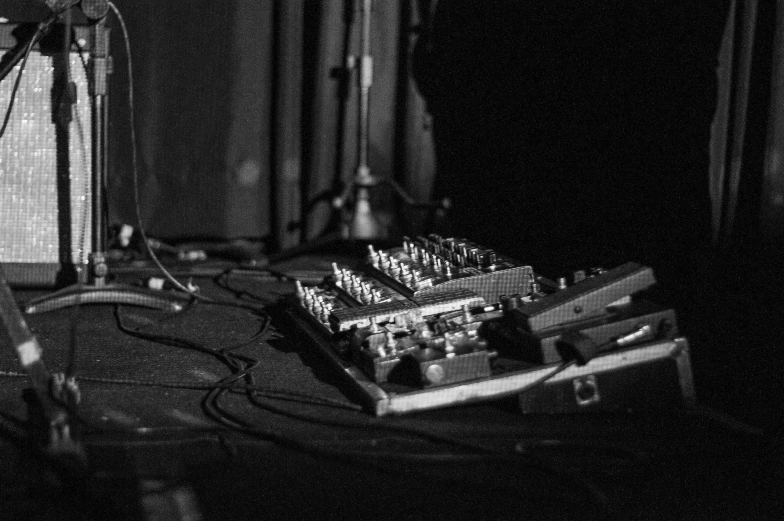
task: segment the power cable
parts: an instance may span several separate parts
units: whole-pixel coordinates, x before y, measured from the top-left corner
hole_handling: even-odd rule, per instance
[[[136,131],[135,112],[134,81],[130,37],[122,14],[113,2],[109,2],[108,5],[115,15],[121,27],[127,60],[129,117],[132,165],[133,199],[135,214],[137,220],[138,228],[146,249],[151,259],[163,275],[179,290],[198,300],[211,301],[208,297],[203,296],[182,284],[166,269],[150,246],[141,215],[139,196],[138,153],[138,143]]]

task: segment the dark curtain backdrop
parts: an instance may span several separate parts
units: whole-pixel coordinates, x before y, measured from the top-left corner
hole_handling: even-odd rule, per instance
[[[342,84],[337,69],[344,65],[344,53],[359,54],[360,1],[352,0],[113,0],[124,16],[129,31],[133,61],[136,125],[139,141],[139,183],[142,220],[151,235],[167,239],[200,238],[268,237],[281,248],[321,234],[329,222],[331,193],[353,177],[356,164],[357,102],[358,95],[356,71],[349,72]],[[413,1],[373,1],[371,50],[375,63],[371,97],[370,162],[373,175],[397,179],[418,199],[428,198],[434,168],[425,107],[408,75],[408,54],[417,21]],[[127,61],[119,22],[109,16],[114,72],[110,79],[110,165],[107,185],[109,224],[135,223],[129,122]],[[0,0],[0,15],[15,21],[40,21],[48,10],[35,0]],[[375,194],[380,210],[390,213],[395,207],[387,193]]]
[[[563,272],[591,265],[614,265],[632,259],[660,268],[661,278],[672,272],[682,275],[684,266],[697,265],[696,244],[710,241],[709,131],[716,105],[716,74],[717,58],[728,2],[673,1],[520,2],[509,0],[484,3],[467,0],[439,0],[430,48],[415,69],[434,117],[438,170],[435,188],[438,195],[448,195],[454,202],[453,229],[482,239],[536,266],[551,267]]]
[[[136,128],[139,140],[139,183],[143,222],[151,235],[167,237],[223,235],[227,221],[226,204],[231,188],[229,173],[229,146],[233,122],[235,118],[232,94],[238,79],[240,57],[234,51],[236,2],[183,2],[152,0],[115,0],[128,26],[133,62]],[[112,18],[108,21],[113,31],[111,42],[115,68],[111,78],[110,123],[110,169],[108,182],[110,223],[121,222],[134,223],[132,170],[130,141],[127,62],[119,24]],[[258,157],[258,151],[248,151],[248,157]]]
[[[449,18],[437,20],[437,73],[452,79],[429,94],[436,112],[453,98],[452,107],[465,107],[454,118],[468,145],[490,143],[471,158],[478,173],[461,180],[452,170],[466,170],[464,162],[450,168],[450,157],[442,157],[436,195],[453,192],[467,200],[464,233],[507,217],[509,203],[485,213],[470,179],[480,179],[485,192],[495,179],[490,173],[496,160],[521,160],[520,173],[514,167],[498,179],[508,193],[509,179],[540,170],[548,181],[582,171],[587,181],[615,176],[612,171],[670,170],[685,153],[657,155],[652,137],[669,135],[672,143],[700,155],[688,167],[700,170],[692,179],[710,191],[713,238],[780,241],[781,219],[780,72],[781,25],[774,22],[783,10],[768,2],[739,2],[670,4],[607,2],[582,7],[570,2],[542,4],[509,2],[375,1],[372,23],[375,74],[371,97],[371,165],[373,174],[398,179],[418,200],[429,198],[434,168],[429,118],[408,71],[409,53],[416,38],[417,6],[439,3]],[[137,129],[139,134],[141,211],[150,233],[164,238],[273,236],[281,248],[319,235],[329,223],[331,190],[350,179],[355,165],[357,90],[353,74],[342,87],[336,72],[346,53],[358,54],[358,0],[192,0],[114,0],[126,17],[134,56]],[[134,222],[125,53],[117,21],[110,16],[114,73],[111,79],[109,223]],[[0,0],[0,15],[15,21],[41,20],[47,9],[34,0]],[[713,116],[716,100],[719,105],[712,131],[710,179],[706,180],[705,122]],[[502,158],[494,153],[514,138],[509,128],[531,139]],[[656,96],[633,97],[629,78],[643,78],[639,88]],[[393,211],[390,194],[381,192],[375,201],[382,210]],[[565,185],[551,182],[553,198],[575,197],[559,189]],[[692,136],[686,131],[694,120],[703,125]],[[520,228],[519,221],[489,233]],[[527,78],[509,76],[516,70],[527,70]],[[648,151],[643,154],[624,153],[624,147]],[[480,115],[472,124],[461,124],[474,114]],[[615,184],[624,187],[631,175]],[[723,44],[716,42],[724,26]]]
[[[713,231],[716,242],[724,250],[758,250],[769,245],[773,236],[781,237],[781,231],[773,232],[774,228],[781,228],[781,218],[773,218],[775,210],[776,179],[780,177],[779,162],[776,158],[779,139],[777,124],[780,101],[777,89],[781,42],[774,46],[775,32],[781,30],[776,21],[782,10],[773,3],[753,0],[742,2],[734,0],[731,4],[724,29],[717,72],[719,80],[717,108],[711,131],[711,196],[713,203]]]
[[[783,61],[782,18],[784,14],[784,2],[737,1],[733,0],[726,22],[719,56],[718,79],[718,103],[711,131],[711,160],[710,171],[714,237],[722,258],[731,259],[734,271],[756,273],[765,288],[780,288],[784,280],[784,190],[784,146],[782,140],[782,95]]]
[[[278,247],[288,247],[322,232],[330,218],[329,196],[313,206],[308,202],[351,178],[356,152],[356,77],[347,77],[345,110],[341,112],[340,83],[335,69],[342,65],[344,50],[358,54],[359,2],[348,0],[249,0],[207,1],[115,0],[127,19],[133,52],[137,124],[140,147],[140,189],[143,219],[151,235],[169,238],[200,237],[270,237]],[[406,56],[413,11],[406,2],[375,1],[372,17],[372,53],[375,59],[374,84],[371,90],[371,165],[374,175],[396,178],[412,186],[417,197],[426,197],[433,166],[429,156],[423,109],[406,74]],[[111,175],[109,180],[110,222],[134,222],[125,64],[119,25],[110,19],[115,67],[112,83]],[[417,183],[407,183],[406,177],[417,179]]]
[[[771,74],[770,115],[766,145],[765,170],[761,190],[761,203],[760,218],[762,225],[762,241],[772,247],[781,258],[784,249],[784,2],[779,1],[776,6],[775,17],[771,15],[768,21],[775,20],[772,41],[773,48],[771,54],[772,67]]]

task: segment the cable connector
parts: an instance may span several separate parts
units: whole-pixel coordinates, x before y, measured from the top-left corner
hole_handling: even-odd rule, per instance
[[[563,333],[555,344],[556,349],[564,362],[575,362],[579,365],[585,365],[598,354],[599,348],[593,340],[588,335],[576,330],[571,330]]]
[[[150,289],[162,291],[179,289],[172,283],[168,280],[161,277],[150,277],[143,280],[142,285]],[[189,292],[194,293],[199,292],[199,287],[193,284],[193,279],[190,277],[185,287],[186,287]]]

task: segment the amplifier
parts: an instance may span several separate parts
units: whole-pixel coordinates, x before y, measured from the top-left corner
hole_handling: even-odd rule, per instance
[[[87,70],[90,60],[90,27],[75,27],[75,35],[84,52],[71,51],[67,56],[71,87],[67,89],[65,59],[62,49],[63,33],[57,27],[32,50],[25,66],[5,135],[0,140],[0,261],[4,266],[10,285],[48,287],[70,283],[83,276],[92,241],[92,190],[93,122]],[[31,29],[29,24],[0,24],[0,59],[18,44],[18,37]],[[4,114],[11,101],[13,88],[21,66],[21,61],[0,84],[0,109]],[[75,98],[71,112],[60,100],[74,94]]]

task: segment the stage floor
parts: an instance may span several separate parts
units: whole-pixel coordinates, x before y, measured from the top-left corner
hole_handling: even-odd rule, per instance
[[[0,334],[0,501],[2,518],[93,519],[526,519],[766,519],[781,511],[784,451],[779,434],[755,422],[742,422],[714,407],[720,384],[700,390],[710,371],[699,352],[708,334],[696,340],[695,372],[702,403],[695,409],[632,414],[522,415],[514,398],[395,417],[374,418],[355,405],[339,379],[308,346],[295,344],[290,334],[265,311],[294,289],[293,283],[261,269],[226,272],[228,265],[209,263],[178,271],[219,303],[196,302],[178,314],[129,306],[87,305],[25,317],[44,348],[44,359],[51,371],[63,371],[71,363],[81,391],[77,436],[86,451],[87,472],[35,452],[24,391],[28,384],[6,336]],[[233,372],[224,355],[230,352],[252,362],[254,396],[228,388]],[[316,279],[330,267],[326,259],[311,257],[277,266],[276,270]],[[135,283],[150,274],[139,267],[117,271],[122,279]],[[16,291],[20,302],[38,293]],[[219,393],[215,383],[224,379],[226,389]]]

